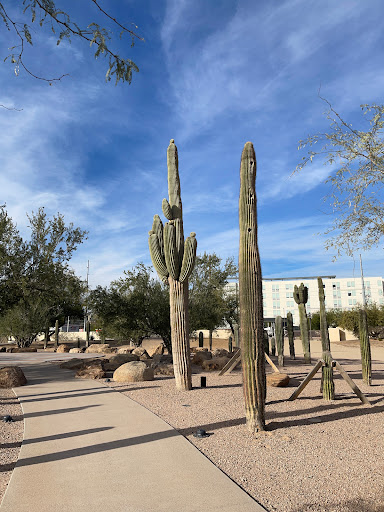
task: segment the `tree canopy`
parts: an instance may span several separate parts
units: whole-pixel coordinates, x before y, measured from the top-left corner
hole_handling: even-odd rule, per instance
[[[361,115],[359,129],[342,118],[325,98],[320,98],[328,104],[326,116],[330,123],[330,132],[312,135],[299,142],[299,149],[311,148],[295,170],[300,171],[315,158],[323,158],[325,163],[335,167],[326,180],[332,189],[325,199],[329,201],[334,218],[332,227],[325,232],[329,237],[326,243],[326,249],[332,248],[338,256],[343,252],[349,255],[353,254],[354,249],[368,249],[377,245],[384,233],[383,187],[384,183],[384,152],[383,125],[384,105],[361,105]],[[321,146],[315,151],[315,146]]]
[[[167,286],[154,277],[152,267],[139,263],[131,270],[124,271],[124,276],[117,280],[112,282],[109,287],[98,287],[90,293],[89,304],[92,314],[92,323],[100,328],[103,337],[107,336],[122,339],[132,339],[136,344],[140,344],[144,338],[154,335],[158,335],[162,337],[167,348],[171,353],[171,337],[169,313],[169,292]]]
[[[25,45],[33,45],[31,22],[35,26],[43,27],[47,26],[57,37],[57,46],[65,39],[71,44],[72,39],[78,39],[88,43],[96,49],[94,55],[97,59],[101,54],[108,59],[108,68],[106,74],[106,81],[110,81],[114,75],[116,85],[119,81],[131,83],[133,71],[138,72],[139,70],[136,64],[130,59],[119,55],[113,46],[117,38],[109,27],[103,27],[94,21],[89,23],[86,27],[82,27],[75,21],[52,0],[17,0],[13,2],[12,9],[5,8],[5,2],[0,2],[0,17],[4,23],[7,30],[15,36],[18,43],[10,48],[11,54],[4,60],[9,60],[14,66],[14,71],[17,76],[20,72],[20,68],[33,77],[47,82],[51,85],[55,81],[61,80],[66,74],[56,77],[39,77],[25,61]],[[93,4],[106,22],[119,31],[119,39],[127,35],[130,39],[130,46],[133,47],[136,40],[145,41],[142,37],[126,25],[119,21],[102,7],[101,2],[97,0],[88,0],[89,5]],[[17,20],[14,14],[15,8],[17,12]],[[132,26],[137,30],[136,24]]]
[[[227,286],[230,277],[233,277],[237,273],[237,268],[232,258],[228,258],[223,264],[222,259],[214,253],[208,255],[206,252],[202,255],[197,255],[195,265],[189,280],[190,333],[200,329],[213,330],[221,326],[226,322],[232,327],[235,322],[238,321],[237,316],[238,307],[236,294],[228,291]]]
[[[19,346],[28,346],[35,340],[38,334],[46,329],[57,319],[64,320],[65,315],[81,315],[84,285],[70,267],[68,263],[77,247],[84,239],[86,232],[70,224],[66,225],[61,214],[48,218],[43,208],[29,216],[31,235],[30,240],[23,240],[4,207],[0,208],[0,332],[5,335],[14,337]]]

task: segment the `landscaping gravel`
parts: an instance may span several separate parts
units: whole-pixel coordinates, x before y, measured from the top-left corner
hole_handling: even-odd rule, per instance
[[[359,365],[344,363],[344,367],[373,404],[364,406],[335,371],[336,400],[326,403],[319,392],[320,371],[295,402],[287,401],[295,387],[311,368],[302,363],[288,366],[283,370],[293,378],[289,388],[268,388],[266,410],[267,432],[250,435],[245,424],[240,371],[221,377],[216,373],[203,373],[193,376],[194,389],[190,392],[177,392],[172,378],[161,378],[139,385],[109,384],[152,411],[178,430],[216,465],[268,510],[280,512],[384,512],[384,363],[374,364],[375,376],[372,388],[361,383]],[[200,440],[192,435],[199,427],[213,434]],[[200,388],[200,376],[206,376],[208,388]],[[202,485],[214,485],[214,482],[202,482]]]
[[[289,388],[268,388],[266,409],[267,431],[251,435],[245,424],[241,371],[237,371],[219,378],[218,373],[194,373],[193,378],[193,390],[189,392],[176,391],[173,377],[158,376],[155,380],[136,384],[106,383],[149,409],[173,426],[223,471],[269,511],[288,512],[384,512],[384,357],[373,354],[374,379],[371,388],[361,382],[361,370],[356,351],[350,356],[343,350],[343,359],[336,357],[373,405],[363,405],[336,371],[335,374],[336,398],[333,402],[325,402],[319,392],[321,373],[317,374],[296,401],[286,401],[295,388],[312,367],[303,363],[302,358],[292,362],[287,357],[284,371],[292,377]],[[1,447],[0,500],[3,494],[18,456],[23,426],[20,407],[11,390],[0,390],[1,415],[10,414],[18,420],[13,423],[0,423]],[[200,427],[212,435],[199,439],[192,435]],[[200,376],[207,377],[207,388],[200,388]],[[201,482],[205,486],[214,486],[214,482]]]

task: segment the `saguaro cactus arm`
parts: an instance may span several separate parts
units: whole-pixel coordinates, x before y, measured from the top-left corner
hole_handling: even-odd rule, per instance
[[[196,235],[193,231],[185,241],[184,248],[184,254],[179,277],[179,281],[182,282],[189,278],[194,266],[196,257],[196,252],[197,246]]]

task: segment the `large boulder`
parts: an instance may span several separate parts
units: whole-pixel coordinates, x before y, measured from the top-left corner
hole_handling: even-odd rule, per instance
[[[0,369],[0,388],[9,388],[18,387],[26,384],[27,381],[23,372],[21,368],[16,366],[7,366],[9,367],[4,367]]]
[[[116,354],[108,358],[108,361],[104,363],[104,369],[107,371],[114,371],[120,366],[128,362],[137,361],[139,360],[139,356],[138,356],[134,354]]]
[[[132,352],[132,354],[138,355],[140,359],[149,359],[150,357],[146,350],[142,347],[136,347]]]
[[[110,348],[109,344],[92,344],[87,347],[85,351],[87,353],[104,353],[106,349],[108,349]]]
[[[81,348],[71,348],[69,351],[69,353],[83,353],[83,349]]]
[[[56,352],[59,353],[69,353],[69,352],[71,348],[69,345],[65,344],[60,344],[57,348]]]
[[[126,346],[122,346],[117,349],[117,354],[127,354],[133,352],[133,351],[135,348],[135,346],[128,345]]]
[[[203,370],[210,371],[221,370],[227,364],[230,359],[227,357],[212,357],[214,358],[203,361],[202,366]]]
[[[157,364],[153,364],[152,367],[154,371],[154,375],[174,376],[174,369],[173,364],[167,363],[159,363]]]
[[[275,372],[277,373],[267,374],[266,378],[267,386],[276,387],[286,387],[288,386],[290,381],[290,377],[286,374]]]
[[[218,348],[212,351],[212,356],[213,358],[224,357],[230,357],[229,353],[226,349],[220,348]]]
[[[84,364],[84,359],[77,358],[73,358],[63,362],[58,366],[63,369],[77,370],[83,368]]]
[[[48,347],[50,348],[46,348],[45,347],[44,352],[52,353],[56,352],[57,348],[56,350],[56,347]]]
[[[212,355],[211,352],[205,351],[199,351],[195,353],[192,359],[192,364],[196,364],[197,365],[202,366],[203,362],[207,360],[212,359]]]
[[[116,382],[134,382],[149,381],[154,379],[154,372],[153,368],[147,366],[145,362],[139,361],[132,361],[134,362],[129,362],[122,365],[116,369],[113,375],[113,380]]]
[[[159,345],[153,348],[148,348],[147,351],[150,357],[153,358],[155,354],[156,355],[162,355],[164,352],[165,348],[164,344],[159,344]]]
[[[101,379],[107,377],[103,367],[103,363],[99,358],[94,360],[86,361],[83,362],[83,366],[79,369],[75,375],[76,378],[93,379]]]

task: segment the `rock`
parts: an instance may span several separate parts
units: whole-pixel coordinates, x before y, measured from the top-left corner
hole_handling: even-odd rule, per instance
[[[159,354],[155,354],[152,359],[153,365],[160,364],[158,363],[163,363],[172,364],[173,362],[173,358],[171,354],[165,354],[161,355]]]
[[[226,349],[218,348],[219,349],[215,349],[212,353],[212,357],[214,358],[221,357],[230,357],[229,354],[230,354]]]
[[[60,344],[57,348],[56,352],[59,353],[68,353],[70,351],[71,347],[69,345],[65,344]]]
[[[26,384],[27,381],[23,372],[21,368],[17,366],[7,366],[9,367],[4,367],[0,369],[0,388],[9,388],[18,387]]]
[[[93,379],[102,379],[106,377],[106,374],[104,370],[102,361],[99,359],[88,361],[83,361],[83,367],[76,372],[75,376],[76,378]]]
[[[135,348],[134,346],[129,346],[129,345],[127,346],[122,346],[117,349],[117,354],[127,354],[132,352]]]
[[[267,374],[266,378],[267,382],[267,385],[273,387],[286,387],[288,386],[290,381],[290,377],[286,374],[280,373],[275,373],[271,374]]]
[[[202,366],[203,362],[209,359],[212,359],[212,355],[210,352],[206,351],[199,351],[195,353],[192,359],[192,364],[196,364],[197,365]]]
[[[0,352],[6,352],[6,348],[7,347],[4,346],[0,347]]]
[[[33,352],[37,352],[37,350],[36,348],[28,347],[8,347],[6,351],[9,352],[14,353]]]
[[[92,344],[87,347],[85,351],[87,353],[104,353],[106,349],[108,349],[110,348],[109,344]]]
[[[44,352],[50,352],[48,353],[55,352],[56,352],[57,348],[56,350],[56,347],[52,347],[44,349]]]
[[[152,365],[152,367],[155,375],[159,375],[174,376],[174,369],[173,364],[165,363],[158,363],[160,364]]]
[[[205,360],[202,364],[202,368],[205,370],[209,371],[220,370],[227,364],[230,359],[227,357],[215,357],[209,360]]]
[[[76,370],[81,369],[84,365],[84,359],[77,358],[73,358],[61,363],[58,367],[64,369]]]
[[[148,352],[152,358],[156,355],[163,355],[164,353],[165,348],[164,344],[159,344],[155,349],[151,350]]]
[[[141,355],[139,359],[141,360],[139,361],[143,361],[151,359],[151,358],[147,352],[146,352],[142,355]]]
[[[192,352],[190,353],[203,352],[207,352],[208,350],[208,348],[200,347],[191,347],[190,351]]]
[[[147,351],[142,347],[137,347],[131,352],[134,354],[139,356],[140,357],[145,354],[147,354]]]
[[[117,368],[113,375],[114,382],[134,382],[149,381],[154,379],[154,369],[146,366],[145,362],[139,361],[132,361],[124,364]]]
[[[134,354],[116,354],[108,358],[108,361],[104,363],[104,369],[107,371],[114,371],[120,366],[128,362],[137,361],[139,360],[139,356],[138,356]]]
[[[79,348],[71,348],[69,351],[69,353],[83,353],[83,349]]]
[[[103,350],[103,353],[110,354],[115,354],[117,352],[117,348],[113,347],[108,347]]]

